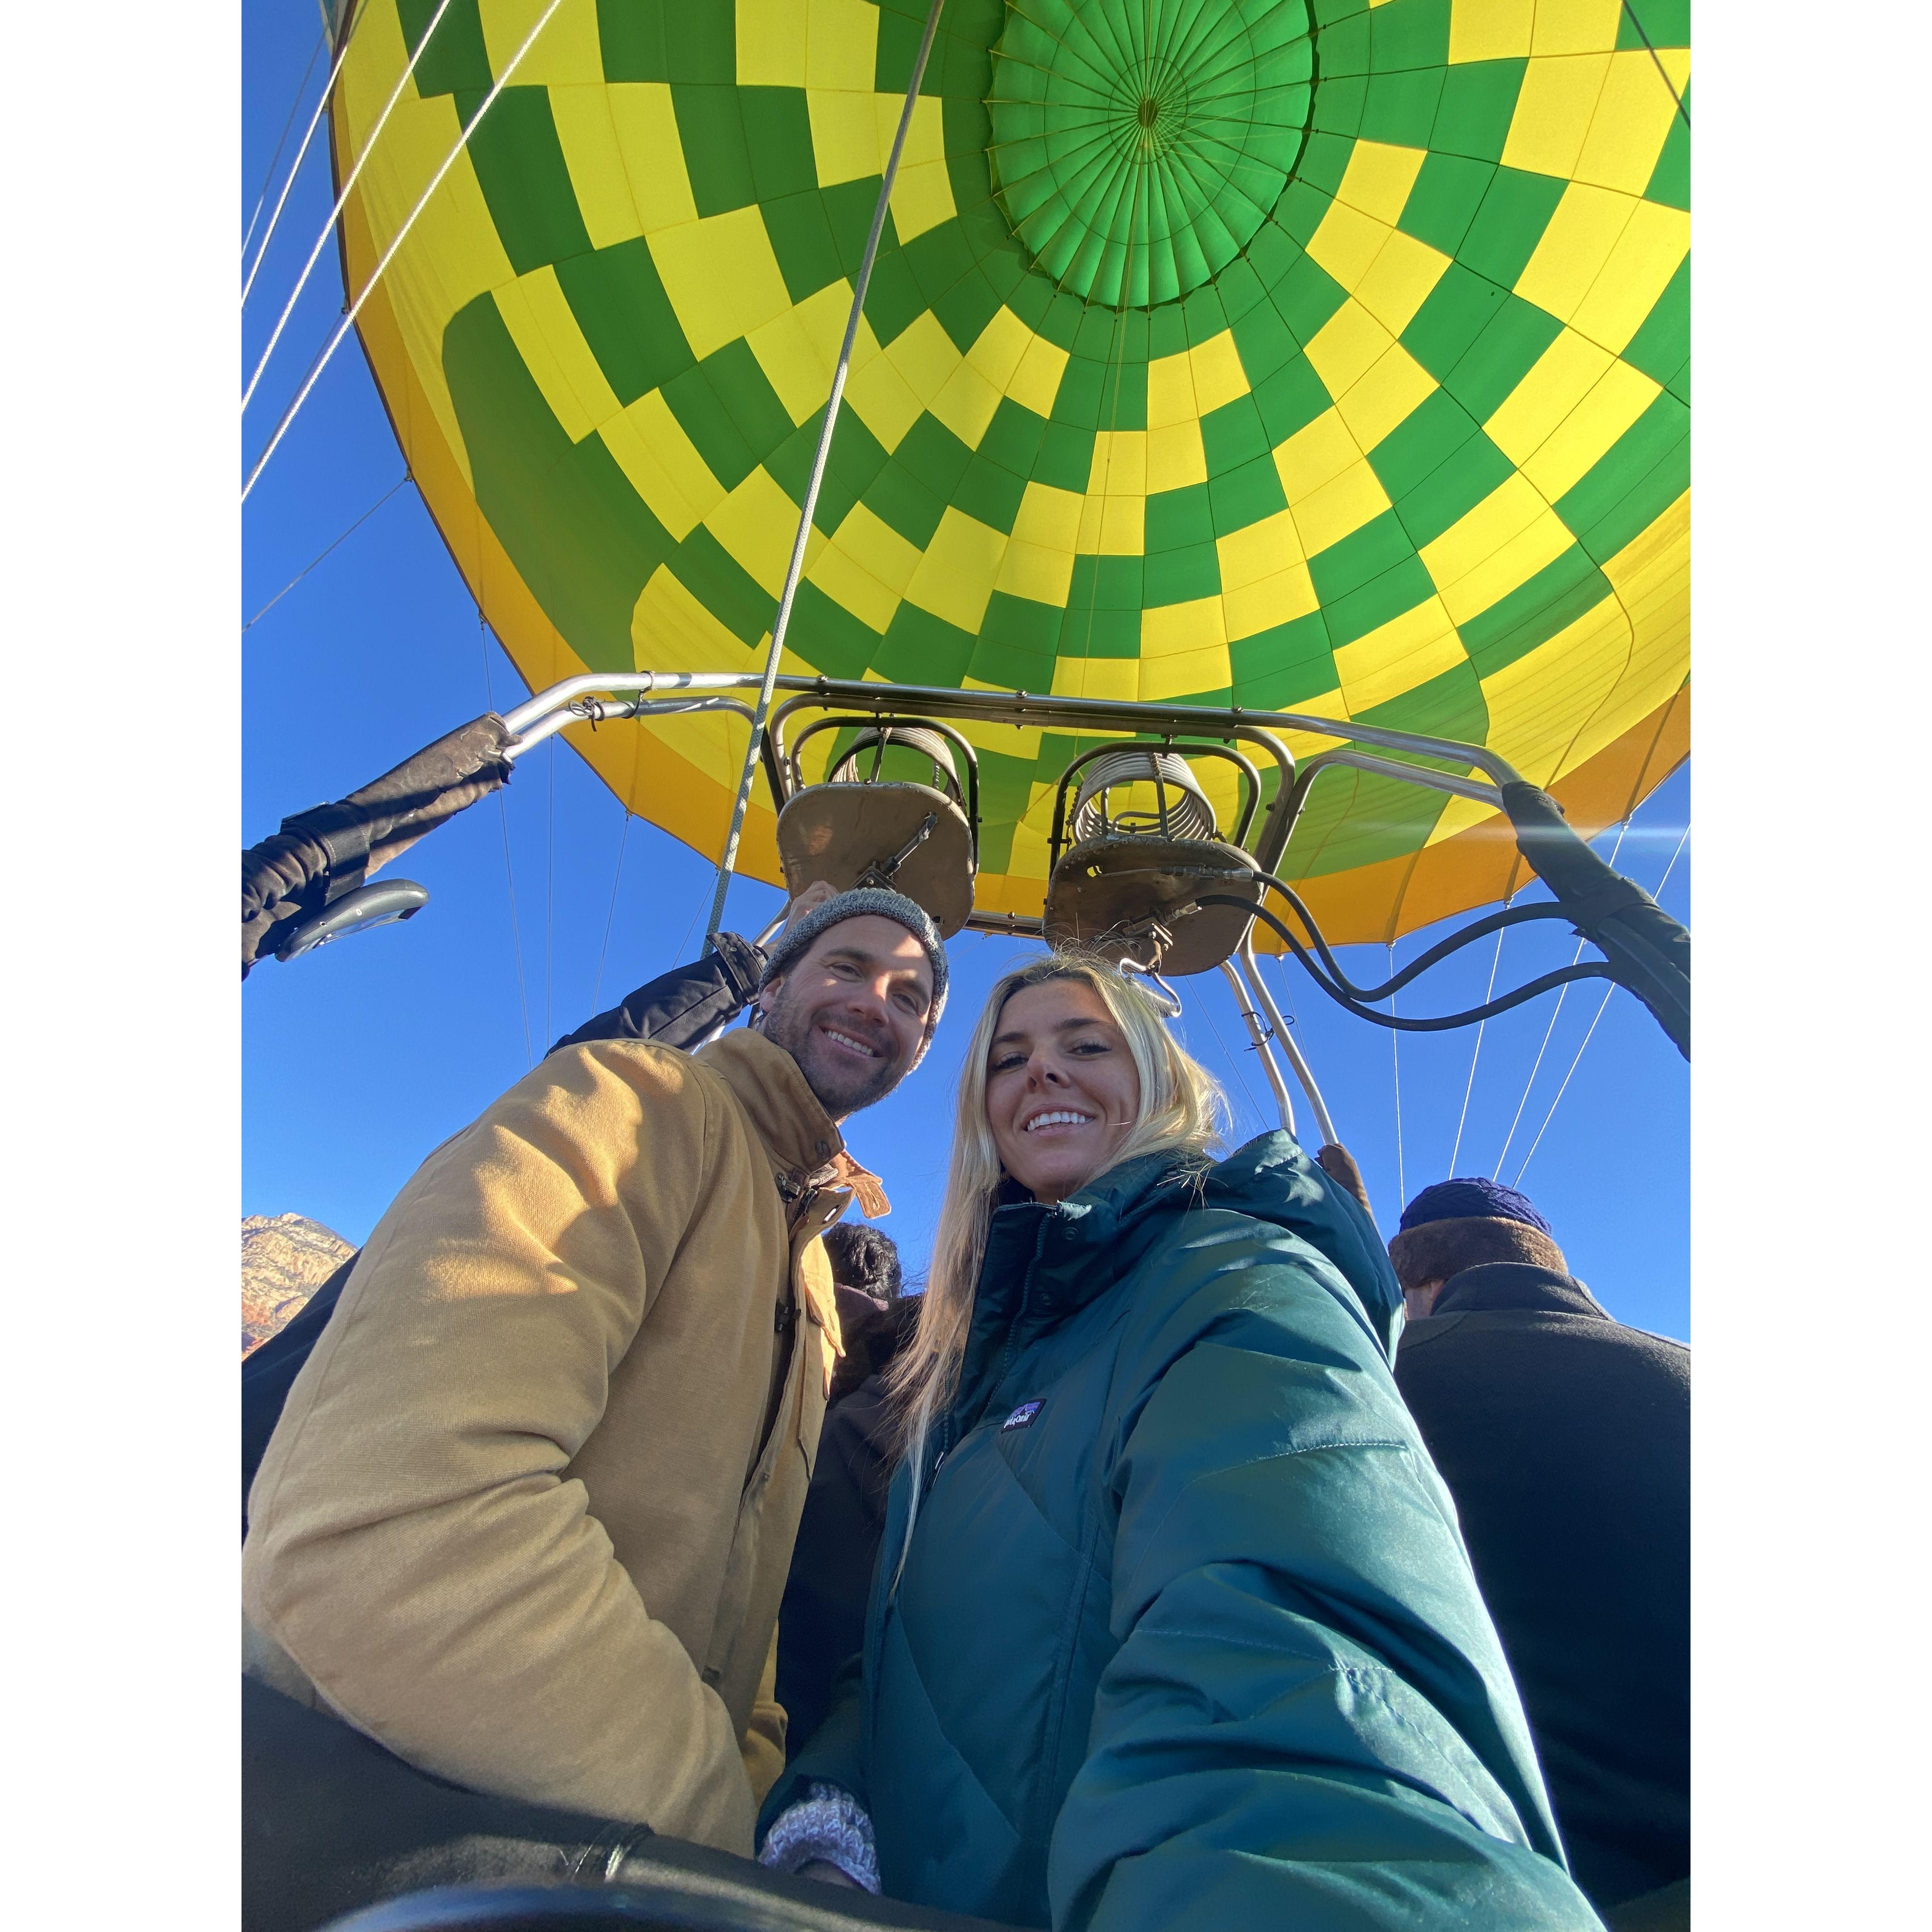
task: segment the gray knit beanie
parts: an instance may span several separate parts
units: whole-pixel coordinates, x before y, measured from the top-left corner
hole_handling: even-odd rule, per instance
[[[872,887],[848,891],[826,902],[784,929],[771,946],[759,983],[760,989],[781,974],[827,928],[852,917],[869,915],[886,918],[902,925],[920,941],[927,956],[932,975],[932,995],[926,1022],[925,1041],[929,1042],[944,1005],[950,977],[946,956],[936,925],[926,911],[909,897],[889,889]]]

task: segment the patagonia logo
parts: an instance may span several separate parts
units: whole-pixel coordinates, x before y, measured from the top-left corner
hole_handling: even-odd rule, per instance
[[[1014,1410],[1001,1426],[1000,1433],[1023,1429],[1031,1424],[1043,1406],[1042,1400],[1036,1400],[1023,1403]]]

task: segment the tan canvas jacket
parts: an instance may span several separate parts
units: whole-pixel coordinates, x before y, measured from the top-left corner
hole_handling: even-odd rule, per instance
[[[884,1208],[790,1056],[747,1030],[690,1054],[636,1042],[604,1041],[555,1054],[424,1164],[378,1226],[287,1402],[252,1492],[242,1576],[248,1666],[278,1688],[322,1703],[420,1768],[474,1788],[616,1818],[748,1854],[756,1803],[782,1766],[783,1715],[770,1700],[776,1623],[838,1342],[830,1276],[819,1236],[858,1186]]]

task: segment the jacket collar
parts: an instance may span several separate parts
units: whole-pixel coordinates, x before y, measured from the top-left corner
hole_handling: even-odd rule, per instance
[[[703,1047],[693,1057],[724,1082],[743,1109],[782,1178],[798,1186],[823,1176],[826,1180],[844,1178],[833,1173],[845,1150],[840,1132],[809,1086],[794,1058],[758,1032],[748,1028],[734,1030]]]
[[[1431,1318],[1467,1312],[1534,1311],[1612,1320],[1581,1281],[1552,1269],[1523,1263],[1491,1263],[1466,1269],[1450,1278],[1430,1310]]]

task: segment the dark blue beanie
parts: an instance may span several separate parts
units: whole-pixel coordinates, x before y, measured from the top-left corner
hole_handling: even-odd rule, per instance
[[[1400,1232],[1444,1220],[1478,1218],[1503,1219],[1522,1222],[1553,1237],[1553,1231],[1525,1195],[1487,1178],[1477,1177],[1453,1179],[1424,1188],[1404,1209],[1399,1225]]]

